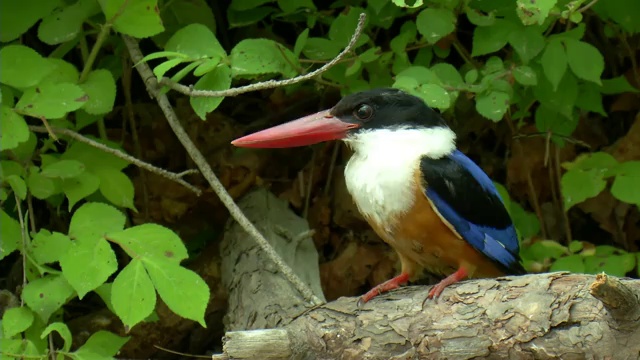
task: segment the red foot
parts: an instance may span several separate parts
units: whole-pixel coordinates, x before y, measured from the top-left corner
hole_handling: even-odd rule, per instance
[[[395,289],[409,281],[409,274],[403,272],[399,275],[373,288],[361,297],[358,303],[359,306],[369,301],[375,297],[385,292]]]
[[[447,277],[434,286],[429,292],[427,299],[438,298],[444,289],[448,286],[464,279],[468,276],[467,270],[462,267],[460,267],[457,271]]]

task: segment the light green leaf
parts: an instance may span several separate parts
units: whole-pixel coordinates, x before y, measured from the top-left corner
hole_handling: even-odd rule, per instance
[[[19,248],[19,247],[22,242],[22,233],[20,225],[18,221],[7,214],[4,210],[0,209],[0,260],[4,258]]]
[[[424,36],[428,43],[433,44],[455,30],[456,22],[456,18],[452,11],[444,8],[433,8],[429,7],[419,13],[416,22],[417,29],[420,34]]]
[[[195,84],[194,89],[199,90],[226,90],[230,88],[231,84],[231,70],[229,66],[220,64],[215,70],[208,73],[201,77]],[[190,97],[190,103],[195,112],[202,120],[206,120],[206,115],[216,109],[224,99],[223,97]]]
[[[475,83],[478,78],[478,71],[475,69],[470,69],[465,75],[465,81],[467,84],[471,84]]]
[[[601,53],[592,45],[578,40],[566,39],[565,42],[566,50],[566,54],[569,66],[577,77],[601,85],[600,77],[604,69],[604,59]]]
[[[26,304],[41,318],[43,322],[47,323],[51,315],[60,308],[75,294],[73,289],[63,277],[58,275],[48,275],[29,282],[24,288],[22,294]]]
[[[154,36],[153,40],[159,47],[164,48],[167,41],[174,33],[185,26],[196,23],[206,25],[215,35],[216,31],[216,20],[212,8],[206,0],[171,0],[173,1],[161,3],[161,15],[166,31]]]
[[[476,110],[483,116],[495,122],[497,122],[501,120],[508,109],[510,104],[510,97],[508,93],[497,91],[489,91],[491,92],[479,94],[476,100]]]
[[[523,24],[528,25],[538,24],[542,25],[545,21],[556,4],[558,0],[538,0],[534,1],[526,0],[517,0],[516,11]]]
[[[299,57],[302,51],[306,44],[307,40],[309,36],[309,28],[307,28],[301,32],[298,36],[295,43],[293,52],[296,57]]]
[[[571,207],[588,199],[596,196],[606,188],[606,182],[603,178],[602,170],[592,169],[590,170],[582,171],[576,170],[566,172],[561,179],[561,188],[566,211],[568,211]]]
[[[130,338],[131,337],[120,337],[110,332],[102,330],[99,330],[91,335],[87,341],[73,354],[80,359],[88,358],[87,359],[95,358],[95,355],[110,358],[114,357]]]
[[[289,78],[297,75],[299,64],[297,58],[292,52],[282,45],[272,40],[266,39],[245,39],[238,43],[232,50],[230,54],[232,77],[255,78],[260,75],[269,74],[281,74],[285,77]]]
[[[83,239],[94,240],[100,238],[108,233],[123,230],[126,219],[123,213],[114,207],[103,203],[86,203],[76,210],[71,219],[69,230],[69,236],[74,239]]]
[[[428,84],[433,83],[441,85],[440,79],[437,76],[433,71],[425,67],[419,66],[412,66],[408,68],[397,74],[396,79],[407,77],[416,80],[418,84]]]
[[[135,210],[134,199],[134,186],[130,178],[122,172],[112,168],[104,167],[102,168],[93,170],[93,172],[100,180],[99,189],[103,196],[113,204],[117,206],[124,207]]]
[[[423,4],[423,0],[421,0],[409,1],[413,4],[409,5],[406,0],[392,0],[392,2],[396,5],[400,7],[412,8],[416,8],[422,6]]]
[[[636,206],[640,207],[640,193],[638,190],[638,184],[640,184],[640,161],[628,161],[619,165],[616,171],[617,174],[611,189],[611,193],[618,199],[627,203],[636,204]]]
[[[217,57],[222,58],[226,57],[226,53],[214,34],[207,26],[198,23],[194,23],[186,26],[175,33],[168,41],[165,46],[165,50],[185,54],[192,60],[210,57]]]
[[[611,154],[604,152],[595,152],[578,156],[574,161],[562,164],[562,167],[568,170],[589,170],[596,169],[602,171],[603,176],[608,176],[609,172],[618,168],[618,162]]]
[[[38,28],[38,38],[48,45],[55,45],[72,40],[81,32],[83,23],[87,18],[100,12],[100,8],[95,0],[80,0],[75,3],[55,10],[44,17]]]
[[[19,1],[11,0],[0,1],[0,42],[9,42],[15,40],[24,33],[43,17],[51,13],[56,7],[60,5],[60,1],[56,0],[23,0]],[[4,70],[4,64],[2,66]]]
[[[618,255],[596,256],[588,256],[584,257],[585,267],[585,273],[596,274],[604,272],[609,275],[621,277],[626,276],[626,274],[635,268],[636,264],[636,259],[634,254],[626,254]]]
[[[77,110],[87,102],[88,98],[84,92],[79,86],[68,83],[54,84],[50,83],[46,83],[41,86],[33,87],[26,90],[16,105],[16,109],[22,113],[30,116],[39,118],[41,117],[53,119],[58,119],[63,117],[69,112]]]
[[[27,191],[27,187],[26,182],[22,178],[17,175],[10,175],[5,177],[4,181],[8,183],[13,191],[18,197],[19,199],[24,200],[26,199]]]
[[[328,60],[333,58],[342,50],[342,46],[335,42],[325,38],[309,37],[306,42],[302,52],[307,58],[314,60]]]
[[[513,75],[516,81],[522,85],[528,86],[532,86],[537,84],[537,76],[535,72],[532,68],[523,65],[516,67],[513,71]]]
[[[585,273],[585,269],[584,258],[582,255],[576,254],[575,255],[571,255],[557,259],[552,265],[549,271],[553,272],[560,271],[568,271],[574,273]]]
[[[52,331],[56,331],[60,335],[63,340],[63,346],[62,351],[67,352],[70,350],[72,343],[72,336],[70,331],[68,327],[65,323],[61,322],[55,322],[48,325],[42,333],[41,335],[41,339],[46,338]]]
[[[494,25],[483,27],[476,27],[474,30],[472,45],[472,55],[474,57],[495,52],[503,48],[507,43],[511,32],[515,29],[515,25],[509,21],[501,19],[496,19]]]
[[[208,59],[203,61],[198,65],[193,74],[196,76],[201,76],[205,74],[214,70],[220,63],[222,59],[219,57],[213,57],[215,58]]]
[[[568,61],[563,45],[560,41],[550,41],[547,45],[545,50],[541,58],[541,65],[546,76],[553,86],[553,90],[556,91],[560,82],[562,79],[567,69]]]
[[[407,21],[401,26],[400,33],[392,39],[390,43],[390,47],[394,53],[399,54],[406,56],[406,49],[407,45],[416,41],[417,32],[417,28],[415,23],[411,21]]]
[[[62,160],[49,164],[48,164],[42,168],[41,174],[46,177],[51,178],[57,178],[66,179],[75,177],[79,175],[85,171],[85,167],[84,164],[76,160]]]
[[[88,171],[93,171],[106,167],[121,170],[130,164],[127,161],[87,144],[79,142],[75,142],[64,152],[60,158],[62,160],[68,159],[77,160],[83,163]],[[116,149],[121,150],[112,143],[106,142],[99,139],[91,139]]]
[[[53,66],[53,70],[46,76],[42,79],[39,85],[42,85],[46,83],[54,84],[63,83],[70,83],[74,84],[78,82],[79,78],[79,72],[76,67],[72,64],[64,60],[55,58],[47,58],[46,60],[50,62]]]
[[[142,263],[139,258],[133,258],[131,262],[121,271],[113,282],[111,294],[112,294],[111,300],[116,314],[120,319],[128,330],[143,320],[151,314],[155,307],[156,301],[156,293],[153,284]]]
[[[526,26],[520,28],[509,35],[509,43],[514,49],[522,61],[522,63],[527,63],[541,52],[545,45],[544,37],[536,27]]]
[[[159,79],[160,79],[170,70],[180,64],[185,60],[181,58],[173,58],[171,59],[166,61],[154,67],[153,72],[155,76]]]
[[[164,31],[164,28],[159,14],[159,10],[157,0],[98,0],[104,14],[108,21],[115,18],[114,25],[115,30],[124,34],[139,38],[144,38],[152,36]]]
[[[17,148],[19,144],[28,140],[30,132],[24,118],[5,105],[0,105],[0,150],[9,150]]]
[[[208,287],[201,277],[194,272],[178,265],[173,262],[149,260],[144,259],[144,265],[151,279],[161,298],[172,311],[182,317],[199,322],[203,327],[207,327],[204,320],[204,313],[210,297],[210,292]]]
[[[80,300],[90,291],[94,290],[105,282],[116,271],[118,266],[116,256],[108,241],[102,238],[78,238],[70,247],[67,252],[60,259],[60,265],[64,276],[69,283],[76,291]]]
[[[445,89],[440,86],[436,84],[424,84],[419,86],[418,91],[422,96],[421,96],[430,107],[437,108],[443,110],[449,109],[451,100],[448,93]]]
[[[116,86],[114,78],[110,71],[102,69],[98,69],[89,73],[87,80],[83,83],[79,85],[89,97],[88,101],[84,105],[83,109],[89,114],[98,115],[109,113],[113,110],[116,94]]]
[[[31,326],[34,320],[33,312],[26,307],[22,306],[22,307],[9,308],[5,310],[2,318],[2,322],[3,338],[8,339],[24,331]]]
[[[26,46],[20,45],[6,45],[0,49],[0,66],[3,68],[0,72],[0,83],[19,88],[25,88],[33,86],[37,84],[48,74],[53,70],[54,66],[34,50]],[[5,1],[2,2],[4,8]]]
[[[187,250],[180,238],[171,230],[160,225],[148,223],[140,225],[117,232],[108,233],[109,238],[115,241],[127,252],[130,257],[135,258],[153,259],[155,261],[173,262],[177,264],[188,257]]]
[[[602,79],[602,85],[601,92],[608,95],[621,93],[628,92],[636,93],[640,91],[631,85],[625,76],[622,75],[615,78],[607,79]]]
[[[68,198],[69,206],[69,212],[78,201],[92,194],[99,189],[100,183],[100,178],[89,172],[84,172],[73,178],[65,179],[62,182],[62,190]]]
[[[38,199],[44,200],[60,192],[59,185],[59,180],[50,178],[44,176],[40,173],[36,171],[31,171],[27,178],[27,182],[28,188],[31,194]]]
[[[40,264],[45,264],[58,262],[63,255],[66,254],[71,245],[71,241],[69,237],[63,234],[56,232],[52,233],[42,228],[35,236],[30,245],[30,251],[35,260]]]

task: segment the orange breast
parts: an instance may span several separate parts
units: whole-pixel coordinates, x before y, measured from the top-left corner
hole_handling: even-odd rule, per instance
[[[413,276],[419,275],[422,269],[441,275],[449,275],[462,266],[466,269],[470,277],[494,277],[503,275],[502,271],[490,260],[470,245],[445,223],[426,196],[424,191],[426,186],[418,169],[414,185],[415,199],[413,206],[406,213],[397,215],[392,224],[378,224],[371,219],[367,219],[370,224],[381,238],[396,250],[402,263],[402,270]]]

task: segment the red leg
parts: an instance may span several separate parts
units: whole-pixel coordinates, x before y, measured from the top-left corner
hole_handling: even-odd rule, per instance
[[[399,275],[373,288],[361,297],[358,303],[359,306],[369,301],[378,295],[391,290],[395,289],[404,284],[408,282],[410,277],[408,273],[404,272]]]
[[[466,269],[461,266],[458,270],[441,281],[437,284],[430,290],[427,298],[430,299],[439,297],[443,290],[448,286],[464,279],[468,276]]]

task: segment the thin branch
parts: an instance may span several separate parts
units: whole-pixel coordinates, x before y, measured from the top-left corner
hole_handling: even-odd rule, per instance
[[[582,13],[589,9],[590,8],[598,2],[598,0],[592,0],[592,1],[583,7],[581,8],[576,12],[581,13]]]
[[[310,73],[289,79],[281,80],[272,80],[225,90],[219,90],[215,91],[209,90],[194,90],[192,86],[187,86],[174,82],[167,78],[162,78],[160,84],[168,87],[183,94],[193,97],[227,97],[236,96],[244,93],[256,91],[291,85],[304,81],[309,80],[323,73],[341,61],[348,53],[352,51],[364,28],[366,17],[366,13],[361,13],[359,19],[358,24],[352,37],[346,48],[332,60],[316,70]],[[138,61],[134,61],[135,64],[142,59],[141,57]],[[153,72],[148,75],[154,77]]]
[[[23,269],[22,278],[22,284],[23,290],[26,286],[28,281],[27,276],[27,260],[26,256],[27,252],[27,226],[24,221],[21,206],[21,201],[17,194],[14,191],[14,195],[16,203],[19,221],[21,231],[22,249],[21,253],[22,255],[22,271]],[[21,296],[21,306],[24,306],[24,298],[25,297]]]
[[[78,141],[82,142],[127,161],[139,167],[148,171],[164,177],[180,184],[197,194],[198,196],[201,194],[201,190],[190,184],[181,178],[181,175],[154,166],[121,151],[107,146],[69,129],[51,127],[50,130],[57,134],[65,135]],[[43,126],[29,126],[29,130],[40,133],[49,133],[49,130]],[[180,174],[187,174],[184,172]]]
[[[310,79],[322,73],[334,65],[354,47],[364,27],[366,16],[363,12],[360,17],[357,27],[347,47],[334,59],[322,67],[311,73],[290,79],[278,81],[269,81],[222,91],[194,91],[192,88],[177,84],[159,83],[148,65],[142,62],[143,55],[135,39],[128,36],[123,36],[124,41],[130,53],[132,60],[145,83],[149,94],[156,99],[168,122],[175,134],[212,188],[229,211],[231,215],[258,244],[265,253],[276,265],[285,277],[301,294],[312,306],[323,303],[313,292],[292,270],[281,258],[268,241],[246,217],[239,208],[215,174],[206,159],[191,140],[178,119],[166,95],[159,91],[159,85],[166,85],[184,94],[192,96],[206,96],[213,97],[234,96],[248,92],[289,85]]]

